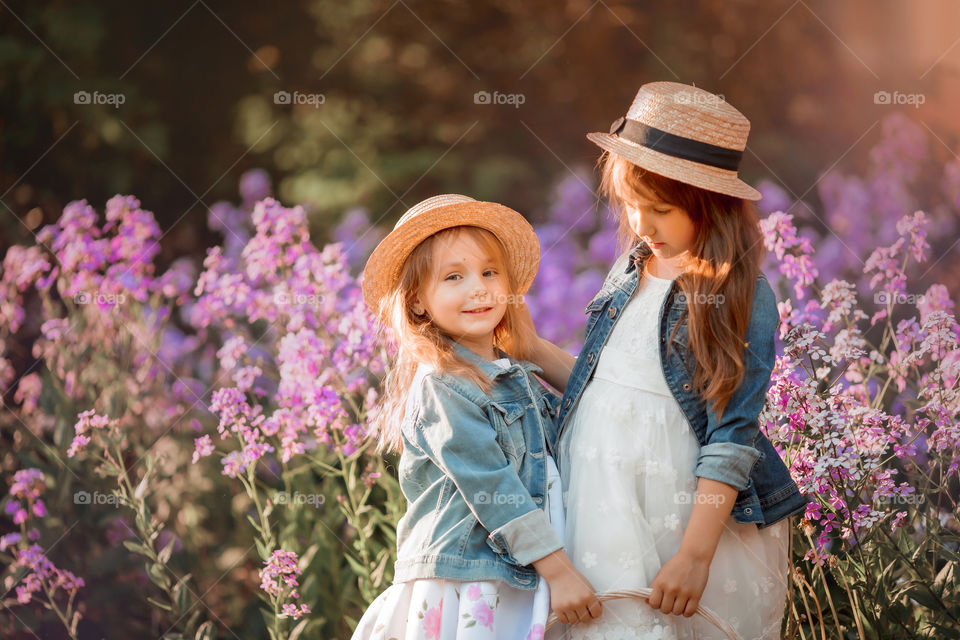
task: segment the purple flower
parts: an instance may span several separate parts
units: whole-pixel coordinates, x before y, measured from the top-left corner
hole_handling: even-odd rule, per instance
[[[242,473],[243,473],[246,467],[245,461],[241,453],[237,451],[233,451],[222,457],[221,462],[223,469],[222,474],[229,477],[234,478],[238,477]]]
[[[239,189],[245,205],[250,205],[271,195],[272,190],[271,181],[268,173],[261,169],[254,169],[244,172],[241,176]]]

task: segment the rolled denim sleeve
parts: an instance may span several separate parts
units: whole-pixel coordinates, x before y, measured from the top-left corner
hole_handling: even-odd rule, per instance
[[[757,418],[764,405],[775,358],[775,335],[780,321],[774,292],[765,278],[759,278],[756,285],[751,316],[746,333],[743,353],[745,369],[742,381],[727,405],[722,418],[717,418],[712,401],[707,408],[706,443],[701,447],[694,475],[723,482],[741,491],[748,487],[750,474],[760,454],[754,444],[760,428]]]
[[[421,385],[421,408],[414,430],[415,443],[454,483],[471,511],[488,533],[487,544],[499,555],[512,564],[525,566],[563,547],[562,542],[552,527],[547,514],[537,506],[496,439],[496,429],[480,406],[437,377],[427,375]]]

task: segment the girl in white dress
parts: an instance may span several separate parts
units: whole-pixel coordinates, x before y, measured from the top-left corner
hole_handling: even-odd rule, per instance
[[[452,194],[429,198],[410,209],[371,255],[363,275],[363,293],[368,306],[392,329],[399,353],[387,379],[384,406],[372,425],[380,450],[400,450],[399,483],[409,508],[398,526],[394,584],[381,593],[364,613],[353,634],[353,640],[542,640],[551,608],[562,621],[589,620],[603,612],[591,586],[563,551],[564,520],[559,475],[554,460],[558,399],[532,374],[541,371],[523,358],[537,337],[528,316],[521,312],[521,302],[536,273],[540,242],[520,213],[501,205]]]
[[[643,86],[626,116],[615,121],[610,133],[587,136],[604,149],[601,189],[621,211],[620,229],[625,251],[591,305],[587,339],[577,360],[543,339],[532,360],[541,366],[549,383],[566,390],[560,417],[559,460],[567,512],[566,549],[575,564],[599,592],[651,588],[650,598],[607,600],[602,617],[565,629],[568,638],[717,639],[727,637],[695,612],[700,603],[715,611],[746,640],[779,638],[789,572],[789,515],[802,510],[805,501],[784,469],[757,466],[763,476],[776,477],[779,489],[756,497],[754,465],[760,458],[756,420],[772,370],[777,312],[774,294],[760,273],[763,248],[754,206],[760,194],[738,179],[732,161],[744,147],[750,122],[718,96],[678,83],[657,82]],[[693,425],[706,426],[703,444]],[[683,310],[682,320],[674,320],[678,299]]]

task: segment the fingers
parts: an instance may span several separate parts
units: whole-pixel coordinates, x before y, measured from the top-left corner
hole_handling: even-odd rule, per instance
[[[659,609],[663,600],[664,593],[660,588],[656,586],[652,586],[651,589],[652,591],[650,595],[647,600],[648,605],[655,609]]]
[[[565,624],[577,624],[599,618],[602,614],[603,610],[602,603],[594,595],[590,601],[581,606],[575,606],[561,610],[555,610],[556,618]]]
[[[689,617],[695,614],[699,603],[699,599],[693,598],[688,594],[678,591],[665,591],[658,587],[654,587],[650,596],[648,597],[647,602],[652,608],[656,609],[665,614],[681,615]]]
[[[587,608],[589,614],[592,619],[596,619],[601,617],[602,613],[602,603],[596,598]]]
[[[672,613],[675,601],[675,599],[673,595],[669,593],[665,593],[659,610],[664,614],[668,614]]]
[[[576,610],[570,609],[571,610],[559,611],[555,611],[558,620],[565,624],[571,625],[576,624],[580,622],[580,618]]]
[[[681,595],[680,597],[676,598],[672,608],[671,613],[678,616],[683,614],[689,600]]]

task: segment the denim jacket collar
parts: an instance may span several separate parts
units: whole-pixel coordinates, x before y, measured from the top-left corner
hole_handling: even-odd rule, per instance
[[[640,243],[630,251],[630,255],[625,268],[625,272],[629,273],[638,268],[638,262],[641,270],[649,258],[652,254],[652,250],[644,243]]]
[[[515,360],[498,347],[494,347],[495,351],[500,358],[509,358],[512,366],[504,368],[490,361],[452,339],[448,338],[452,345],[454,352],[465,359],[469,362],[478,366],[484,374],[493,379],[512,372],[518,367],[529,373],[542,374],[542,369],[533,363],[526,361]]]

